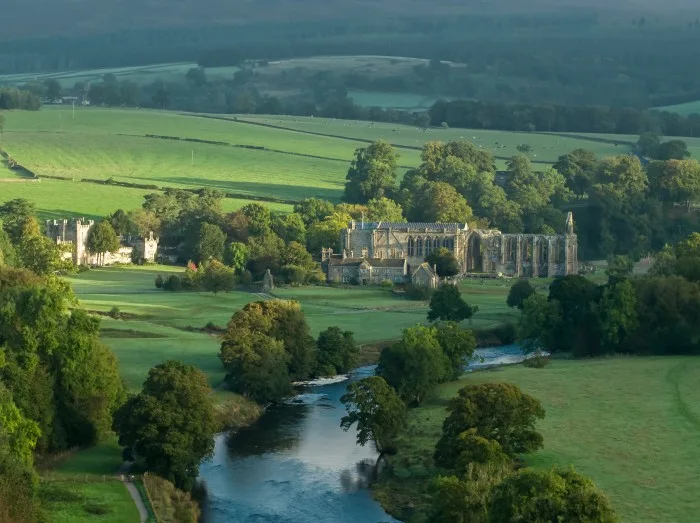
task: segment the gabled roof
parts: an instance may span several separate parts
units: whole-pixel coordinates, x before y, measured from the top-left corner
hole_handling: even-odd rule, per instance
[[[433,269],[428,263],[425,262],[421,264],[413,271],[412,275],[414,275],[420,271],[425,271],[431,277],[437,277],[437,275]]]
[[[387,258],[383,259],[375,258],[347,258],[343,259],[333,258],[328,259],[329,266],[359,267],[364,262],[375,268],[402,268],[406,263],[406,259]]]

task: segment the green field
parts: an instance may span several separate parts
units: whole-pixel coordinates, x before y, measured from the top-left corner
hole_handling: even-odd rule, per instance
[[[222,382],[224,371],[218,358],[219,342],[216,337],[196,331],[183,330],[188,326],[200,328],[210,322],[219,326],[225,326],[232,314],[249,302],[261,299],[258,295],[245,292],[234,292],[215,295],[208,293],[172,293],[155,289],[154,282],[156,275],[183,271],[178,267],[147,266],[94,269],[69,278],[82,307],[90,311],[107,312],[115,306],[130,317],[125,320],[116,320],[106,317],[102,319],[103,341],[117,354],[124,379],[130,389],[138,390],[151,367],[167,359],[177,359],[196,365],[207,374],[213,387]],[[399,338],[402,329],[426,321],[427,305],[422,302],[415,302],[393,295],[391,291],[374,288],[338,288],[319,286],[273,290],[275,298],[300,300],[314,336],[329,326],[337,326],[354,332],[358,343],[365,344]],[[508,282],[494,281],[466,283],[462,289],[466,300],[481,307],[471,325],[476,328],[493,326],[513,319],[515,313],[504,303],[509,289]]]
[[[532,146],[531,159],[543,165],[555,161],[558,156],[578,147],[589,148],[601,156],[629,152],[636,137],[587,135],[579,137],[460,129],[421,129],[411,126],[315,118],[248,116],[211,117],[145,110],[77,108],[74,119],[71,107],[47,107],[38,112],[7,112],[3,148],[22,165],[41,176],[59,176],[69,179],[10,183],[0,181],[0,202],[21,196],[35,202],[43,217],[74,215],[101,216],[120,208],[136,208],[147,190],[97,185],[79,180],[89,179],[153,185],[160,187],[198,188],[209,187],[222,190],[237,197],[225,200],[227,208],[234,209],[246,203],[246,198],[258,198],[297,201],[311,196],[340,201],[346,174],[355,149],[377,139],[385,139],[399,147],[400,178],[405,170],[420,163],[420,148],[426,141],[466,139],[495,152],[499,169],[504,167],[505,159],[517,153],[516,146],[525,142]],[[271,207],[284,212],[291,211],[291,204],[273,203]],[[0,180],[18,177],[4,168],[0,172]],[[691,140],[689,145],[700,153],[700,140]],[[166,140],[145,135],[176,137],[182,140]],[[224,142],[218,145],[188,141],[193,140]]]
[[[526,464],[542,469],[573,464],[578,471],[589,476],[608,496],[623,521],[631,523],[658,522],[690,523],[697,520],[700,502],[697,496],[698,476],[696,464],[700,458],[700,361],[698,357],[656,357],[652,358],[616,358],[581,361],[555,360],[545,369],[531,369],[518,365],[470,375],[460,381],[444,385],[421,407],[410,411],[409,426],[399,445],[399,453],[392,460],[398,478],[413,478],[406,480],[396,479],[381,483],[378,489],[380,496],[389,495],[389,504],[401,504],[419,499],[421,489],[417,486],[432,474],[432,453],[446,415],[444,403],[466,384],[499,381],[514,383],[541,401],[546,410],[546,418],[537,424],[544,437],[544,449],[525,458]]]
[[[139,521],[139,513],[123,482],[112,478],[107,478],[104,482],[99,478],[90,478],[86,479],[79,477],[59,476],[49,480],[41,480],[39,487],[39,496],[43,509],[49,513],[49,523],[70,523],[91,522],[114,523],[135,523]]]
[[[662,111],[666,111],[679,114],[683,116],[688,116],[692,114],[700,114],[700,101],[694,101],[681,104],[674,105],[654,108],[655,110]]]

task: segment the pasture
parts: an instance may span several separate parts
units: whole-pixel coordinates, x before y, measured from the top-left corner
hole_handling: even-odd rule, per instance
[[[674,105],[654,108],[655,110],[660,111],[664,111],[678,114],[684,116],[688,116],[692,114],[700,114],[700,100],[690,102]]]
[[[515,384],[541,401],[547,416],[536,425],[544,437],[544,449],[524,457],[526,465],[546,470],[555,465],[566,467],[573,464],[577,471],[589,476],[608,497],[624,522],[637,523],[696,522],[700,504],[697,494],[698,474],[696,464],[700,457],[700,393],[696,385],[700,377],[700,357],[617,357],[597,360],[554,360],[545,369],[532,369],[519,365],[470,374],[458,381],[443,385],[421,407],[410,411],[407,431],[400,441],[398,454],[392,460],[397,476],[379,483],[377,494],[391,506],[397,507],[420,499],[426,481],[435,473],[431,458],[446,414],[446,401],[455,396],[460,388],[469,384],[489,382],[506,382]]]
[[[116,306],[126,319],[102,318],[103,340],[119,358],[122,375],[130,389],[139,390],[150,367],[168,359],[177,359],[197,366],[206,373],[214,388],[223,380],[224,372],[218,357],[219,342],[216,336],[187,328],[199,329],[210,323],[223,327],[234,313],[249,302],[262,299],[260,295],[239,291],[219,294],[182,292],[174,293],[155,289],[154,277],[174,272],[182,272],[182,268],[163,266],[97,268],[74,276],[68,279],[83,308],[104,315]],[[371,344],[400,337],[402,329],[426,321],[427,303],[411,301],[378,288],[308,286],[304,287],[276,288],[272,293],[275,298],[298,300],[302,306],[314,336],[331,325],[353,331],[359,344]],[[475,328],[494,326],[512,320],[516,314],[504,304],[510,283],[495,280],[486,282],[467,282],[461,287],[465,300],[480,307],[471,324]]]
[[[383,138],[399,148],[399,180],[404,172],[420,163],[420,149],[426,141],[465,139],[490,150],[496,155],[498,168],[504,168],[506,159],[516,154],[518,144],[529,144],[533,149],[529,156],[540,168],[553,162],[562,154],[579,147],[589,148],[601,156],[630,152],[636,137],[583,135],[579,136],[433,128],[423,129],[404,125],[312,118],[273,116],[214,116],[143,110],[77,108],[74,115],[71,106],[45,107],[39,112],[7,112],[2,147],[18,162],[39,176],[56,176],[63,180],[43,179],[39,182],[1,182],[20,177],[3,167],[0,171],[0,203],[20,196],[36,203],[42,217],[50,218],[69,215],[103,216],[119,208],[131,209],[139,206],[143,195],[150,190],[100,185],[80,180],[91,180],[193,189],[207,187],[219,189],[232,195],[225,201],[226,209],[234,209],[246,204],[248,198],[274,200],[269,204],[275,211],[290,212],[291,203],[311,196],[340,201],[346,174],[356,148]],[[700,154],[700,139],[689,139],[693,153]]]

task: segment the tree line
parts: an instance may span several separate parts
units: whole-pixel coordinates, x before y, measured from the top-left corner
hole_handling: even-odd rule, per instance
[[[41,105],[41,101],[39,97],[27,90],[11,87],[4,87],[0,86],[0,110],[26,110],[35,111],[40,109]]]
[[[639,135],[649,131],[669,136],[695,136],[700,134],[700,114],[693,114],[686,116],[671,112],[641,109],[632,107],[559,105],[555,104],[515,104],[507,102],[460,100],[451,101],[440,100],[434,103],[429,111],[430,123],[436,127],[445,124],[451,127],[514,131],[545,132],[629,134]]]
[[[522,309],[519,331],[524,344],[529,349],[572,353],[577,356],[598,356],[616,353],[648,355],[695,354],[700,350],[698,343],[699,328],[696,318],[700,311],[700,234],[694,233],[674,247],[666,246],[656,257],[647,275],[635,277],[632,273],[633,263],[623,255],[611,258],[608,265],[608,283],[600,287],[580,276],[568,276],[555,281],[550,285],[548,297],[538,293],[523,294],[515,301]]]

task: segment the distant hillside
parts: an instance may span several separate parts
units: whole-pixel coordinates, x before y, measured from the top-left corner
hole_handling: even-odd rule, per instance
[[[126,30],[182,28],[235,25],[265,22],[299,22],[329,19],[343,20],[352,18],[414,16],[427,15],[436,16],[453,14],[497,12],[535,14],[539,11],[570,11],[573,7],[588,10],[616,11],[623,16],[634,17],[637,9],[671,11],[675,9],[698,9],[694,0],[666,0],[663,4],[655,0],[621,0],[614,2],[603,0],[339,0],[170,0],[166,2],[159,0],[105,0],[98,2],[90,0],[4,0],[2,8],[3,27],[0,40],[8,40],[54,36],[78,36],[113,33]]]

